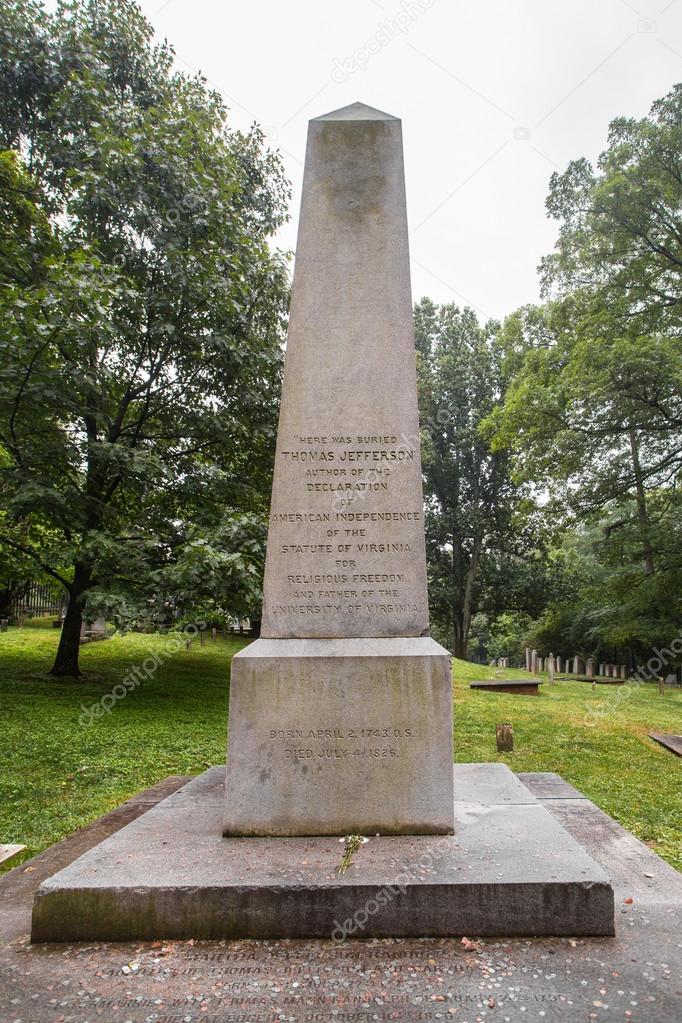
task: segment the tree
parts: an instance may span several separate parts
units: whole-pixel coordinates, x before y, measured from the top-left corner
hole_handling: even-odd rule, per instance
[[[517,514],[522,512],[519,492],[511,481],[507,451],[492,452],[480,431],[480,425],[504,397],[501,354],[496,342],[494,323],[481,328],[473,311],[450,305],[437,306],[425,298],[415,308],[419,400],[422,429],[422,456],[426,510],[426,531],[430,603],[435,621],[457,657],[466,657],[472,619],[485,597],[488,604],[496,602],[491,595],[506,558],[519,558],[524,547],[519,538],[522,530]],[[508,594],[504,607],[513,607],[513,598]]]
[[[513,450],[516,472],[545,493],[548,513],[568,527],[577,521],[599,525],[600,539],[593,544],[613,589],[601,597],[615,614],[619,600],[646,594],[647,628],[635,628],[636,614],[620,610],[620,622],[628,621],[631,642],[642,642],[670,623],[671,598],[680,588],[670,589],[672,559],[666,554],[665,530],[678,525],[671,501],[682,469],[682,225],[679,218],[682,205],[682,86],[676,86],[643,120],[617,119],[610,126],[608,144],[595,169],[585,160],[572,161],[565,173],[553,175],[547,208],[561,224],[556,250],[541,263],[546,306],[522,309],[506,320],[500,336],[512,378],[503,408],[493,411],[486,428],[495,450]],[[680,614],[679,597],[673,596],[674,614]]]
[[[264,151],[262,133],[255,127],[247,134],[229,130],[222,100],[199,79],[174,72],[170,48],[151,44],[152,29],[131,0],[76,0],[60,3],[54,16],[30,0],[0,1],[0,44],[6,57],[0,77],[0,144],[12,153],[3,157],[2,200],[10,224],[0,261],[0,441],[9,456],[1,475],[0,499],[6,512],[1,539],[10,549],[28,557],[66,589],[70,600],[52,673],[77,676],[80,626],[86,602],[96,593],[151,592],[193,538],[192,529],[214,525],[225,540],[230,520],[262,510],[274,435],[287,283],[285,261],[268,247],[268,239],[284,218],[288,190],[277,155]]]
[[[656,556],[656,571],[650,575],[643,572],[639,559],[640,548],[636,531],[623,528],[622,523],[632,519],[634,502],[612,505],[601,513],[558,533],[554,546],[548,552],[548,558],[558,584],[550,594],[543,610],[527,633],[527,644],[538,648],[541,653],[577,653],[617,662],[645,660],[653,646],[669,647],[671,640],[679,634],[682,605],[682,557],[679,540],[682,523],[682,505],[676,492],[667,490],[649,495],[653,522],[652,541]],[[680,661],[678,657],[672,657],[671,663]]]

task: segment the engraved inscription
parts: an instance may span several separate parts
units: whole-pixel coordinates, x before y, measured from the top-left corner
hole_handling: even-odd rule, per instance
[[[396,506],[404,491],[402,474],[407,471],[413,477],[418,450],[393,431],[365,434],[299,432],[279,440],[275,463],[288,482],[279,492],[299,506],[279,507],[273,495],[268,543],[280,563],[276,595],[265,594],[264,610],[273,623],[315,620],[384,621],[426,617],[425,585],[416,583],[413,559],[423,557],[423,510]],[[301,571],[301,562],[308,571]]]
[[[406,743],[412,744],[418,740],[413,727],[392,727],[384,725],[376,727],[338,728],[271,728],[267,737],[285,761],[323,761],[331,764],[352,762],[365,759],[376,761],[388,761],[399,759]]]

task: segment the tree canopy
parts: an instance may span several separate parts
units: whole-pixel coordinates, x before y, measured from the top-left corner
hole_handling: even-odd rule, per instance
[[[285,217],[288,189],[278,157],[265,149],[257,126],[247,134],[230,129],[221,98],[200,79],[175,71],[171,48],[152,44],[152,29],[129,0],[76,0],[60,3],[54,15],[32,0],[0,0],[0,45],[5,56],[0,74],[0,183],[4,229],[0,270],[0,411],[2,542],[61,582],[70,598],[54,673],[75,675],[81,617],[88,600],[123,591],[154,602],[204,555],[208,576],[217,558],[222,561],[221,590],[243,608],[257,596],[259,545],[252,517],[263,510],[273,441],[287,291],[286,264],[267,241]]]
[[[61,585],[70,598],[54,673],[76,675],[82,615],[105,613],[121,623],[164,614],[169,602],[177,615],[258,612],[288,291],[287,261],[271,247],[290,195],[278,155],[266,149],[261,130],[235,131],[220,98],[201,77],[178,73],[170,46],[153,42],[151,28],[133,0],[62,0],[52,14],[35,0],[0,0],[0,337],[0,597],[6,605],[22,579],[48,577]],[[682,86],[676,86],[641,119],[616,118],[596,164],[580,157],[552,177],[546,209],[558,227],[557,246],[541,263],[542,302],[481,325],[472,310],[422,300],[415,308],[430,601],[435,632],[458,656],[518,653],[525,642],[555,652],[634,659],[678,633],[682,606],[682,508],[679,495],[682,446]]]
[[[440,636],[458,656],[466,656],[473,619],[477,612],[492,615],[507,609],[534,605],[532,590],[540,591],[542,580],[528,570],[532,560],[533,536],[531,508],[522,489],[513,483],[507,450],[493,451],[481,432],[482,423],[503,403],[506,385],[502,350],[497,339],[497,323],[479,324],[474,311],[450,305],[438,306],[425,298],[415,308],[419,403],[422,426],[422,456],[426,510],[426,532],[431,612]]]
[[[494,410],[485,427],[495,450],[513,451],[517,475],[545,492],[548,513],[565,529],[578,529],[582,548],[587,545],[601,572],[584,591],[583,600],[591,605],[592,643],[609,642],[638,650],[676,634],[682,606],[678,553],[679,521],[677,486],[682,466],[682,277],[682,87],[677,86],[641,120],[619,118],[611,124],[606,148],[595,167],[582,158],[552,178],[547,209],[560,225],[556,250],[541,263],[546,305],[518,311],[506,320],[499,335],[512,377],[503,407]]]

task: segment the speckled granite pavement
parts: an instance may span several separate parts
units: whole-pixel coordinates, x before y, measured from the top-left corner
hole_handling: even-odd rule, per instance
[[[152,942],[129,944],[29,945],[31,901],[40,882],[176,789],[185,779],[169,779],[0,879],[0,1021],[12,1023],[201,1023],[262,1023],[282,1020],[303,1023],[454,1020],[460,1023],[516,1023],[532,1021],[678,1023],[682,1020],[682,877],[555,774],[532,774],[519,776],[547,808],[611,875],[616,895],[616,938],[487,940],[423,939],[352,941],[340,944],[322,940],[263,942]]]

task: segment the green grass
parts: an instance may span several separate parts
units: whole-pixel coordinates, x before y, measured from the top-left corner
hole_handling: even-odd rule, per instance
[[[550,686],[544,674],[539,697],[517,696],[468,689],[471,679],[500,676],[522,677],[524,672],[517,669],[502,672],[459,661],[455,663],[455,750],[457,762],[498,761],[507,763],[514,771],[552,771],[561,775],[677,869],[682,870],[682,760],[647,737],[649,731],[682,734],[682,690],[668,691],[661,697],[655,684],[622,687],[560,681]],[[514,731],[514,753],[497,754],[495,738],[495,723],[511,721]],[[589,708],[605,710],[602,717],[588,716]]]
[[[88,707],[121,681],[131,666],[167,649],[168,637],[135,634],[85,646],[81,652],[82,681],[56,681],[48,675],[58,636],[56,630],[23,627],[0,635],[0,842],[26,843],[28,857],[169,774],[195,774],[224,759],[229,660],[247,641],[235,637],[197,643],[165,660],[154,676],[117,702],[111,713],[86,726],[79,722],[83,704]],[[682,761],[647,739],[647,730],[682,733],[682,692],[670,692],[660,698],[656,686],[641,686],[590,728],[585,722],[587,708],[614,700],[619,688],[566,682],[543,686],[538,699],[468,690],[470,679],[490,676],[491,670],[455,661],[455,752],[457,761],[503,761],[516,771],[557,771],[671,863],[682,870]],[[514,725],[515,753],[496,754],[495,723],[508,720]]]

